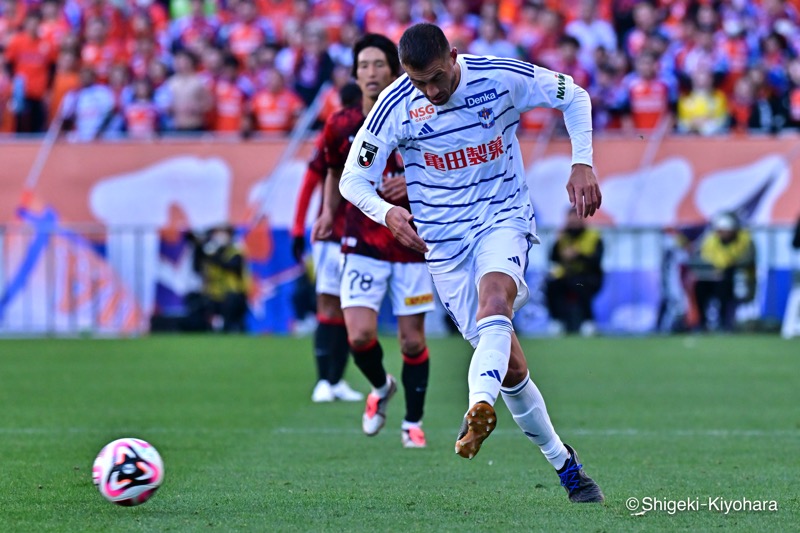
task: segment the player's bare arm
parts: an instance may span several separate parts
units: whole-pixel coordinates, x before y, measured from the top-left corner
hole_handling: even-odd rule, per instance
[[[575,164],[572,168],[568,183],[566,187],[571,205],[575,208],[579,217],[586,218],[594,215],[601,205],[602,199],[601,191],[594,173],[592,167],[584,164]]]
[[[342,174],[342,169],[335,169],[331,168],[328,172],[328,177],[324,183],[322,205],[323,203],[321,214],[315,222],[312,229],[312,240],[317,241],[325,239],[331,235],[332,231],[334,216],[342,200],[342,196],[339,190],[339,185]]]
[[[395,206],[387,212],[385,220],[387,226],[392,232],[395,237],[401,244],[421,253],[426,253],[428,249],[426,244],[419,236],[412,225],[413,215],[403,207]]]

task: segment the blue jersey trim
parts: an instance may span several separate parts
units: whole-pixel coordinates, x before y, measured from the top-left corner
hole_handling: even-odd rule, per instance
[[[489,66],[471,66],[470,69],[473,70],[503,70],[516,73],[531,78],[535,78],[534,75],[523,71],[508,67],[500,66],[495,66],[491,65]]]
[[[371,130],[375,124],[379,116],[383,111],[384,108],[391,103],[395,96],[403,91],[408,83],[411,81],[407,79],[403,82],[402,82],[396,87],[382,100],[379,106],[375,111],[367,127],[368,130]]]
[[[533,76],[535,75],[535,68],[532,64],[519,60],[508,58],[492,58],[483,57],[479,58],[464,58],[471,70],[475,66],[485,66],[489,65],[510,67],[526,71]],[[475,69],[479,71],[483,69]]]
[[[382,126],[392,109],[413,91],[414,87],[411,84],[410,80],[407,78],[393,89],[381,103],[374,115],[373,115],[366,129],[375,135],[380,131]]]
[[[460,190],[469,188],[477,185],[495,180],[505,175],[507,171],[488,178],[484,178],[473,183],[461,186],[451,187],[452,186],[437,185],[424,183],[420,181],[415,181],[407,182],[407,186],[415,185],[419,185],[426,188],[448,190]],[[513,179],[513,175],[512,177],[507,179]]]
[[[466,84],[466,86],[469,86],[480,82],[489,80],[489,78],[483,77],[471,81]]]
[[[490,201],[492,197],[486,197],[464,204],[434,204],[419,200],[410,201],[410,204],[418,204],[435,208],[459,208],[470,207],[479,203],[489,201],[489,205],[496,204],[501,204],[520,193],[520,188],[517,188],[514,193],[509,194],[505,199]]]
[[[519,206],[514,206],[503,209],[492,214],[491,219],[493,219],[497,216],[503,213],[520,209],[521,209],[525,206],[521,206],[517,205]],[[468,229],[473,230],[481,227],[482,224],[474,224]],[[508,219],[503,219],[506,220]]]
[[[461,219],[449,221],[445,220],[446,221],[428,221],[414,218],[414,224],[437,225],[445,225],[452,224],[473,222],[473,221],[477,220],[477,217],[473,217],[468,219]]]
[[[409,95],[416,89],[412,85],[407,91],[400,95],[399,99],[395,102],[387,109],[378,125],[373,134],[377,136],[384,124],[391,114],[392,110],[399,104]]]
[[[426,243],[433,244],[438,244],[447,242],[462,241],[464,237],[462,236],[460,237],[449,238],[443,239],[434,239],[430,240],[424,239]]]
[[[510,123],[503,129],[502,134],[505,134],[508,129],[518,124],[519,124],[520,121],[518,120],[511,123]]]

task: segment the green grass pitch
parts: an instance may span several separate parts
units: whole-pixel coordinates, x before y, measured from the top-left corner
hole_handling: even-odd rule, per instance
[[[559,434],[579,451],[587,472],[599,482],[608,498],[605,505],[571,505],[551,468],[500,405],[498,428],[475,459],[469,462],[453,454],[455,435],[466,407],[466,372],[471,351],[463,340],[455,338],[430,340],[432,367],[425,421],[429,447],[421,451],[401,448],[402,393],[390,404],[388,426],[374,439],[360,434],[361,404],[312,404],[313,367],[310,338],[200,337],[157,337],[129,340],[0,340],[0,531],[624,531],[733,529],[747,531],[790,531],[800,526],[800,343],[758,336],[532,340],[523,341],[533,376],[542,391]],[[165,483],[152,500],[137,508],[121,508],[104,501],[91,483],[91,463],[103,444],[125,435],[143,438],[155,445],[165,461]],[[776,500],[776,512],[652,511],[636,517],[625,507],[628,498],[705,502],[717,496],[724,500]],[[384,338],[387,367],[397,373],[401,363],[395,340]],[[366,392],[367,385],[351,362],[347,377],[356,388]]]

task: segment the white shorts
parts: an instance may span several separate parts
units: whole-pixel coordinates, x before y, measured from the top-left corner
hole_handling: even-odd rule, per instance
[[[525,278],[530,247],[537,239],[531,234],[508,228],[500,228],[484,235],[475,243],[465,259],[454,269],[448,272],[433,274],[434,284],[445,309],[454,321],[465,339],[475,346],[478,339],[476,320],[478,308],[478,288],[481,278],[489,272],[500,272],[508,274],[515,280],[518,292],[513,305],[513,311],[520,309],[528,300],[530,293]]]
[[[313,258],[316,272],[316,293],[336,296],[340,296],[341,277],[341,266],[342,260],[341,247],[340,243],[325,241],[314,243],[312,247]]]
[[[343,309],[351,307],[367,307],[379,313],[382,302],[388,291],[395,317],[431,312],[434,308],[433,287],[431,278],[425,263],[393,263],[355,254],[344,254],[341,284],[341,305]]]

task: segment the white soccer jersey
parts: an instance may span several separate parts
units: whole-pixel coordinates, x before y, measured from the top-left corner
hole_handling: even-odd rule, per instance
[[[367,202],[359,195],[366,180],[379,184],[385,160],[395,147],[399,147],[404,160],[409,201],[418,233],[428,246],[426,257],[431,272],[445,272],[454,268],[466,256],[475,240],[491,228],[510,227],[524,232],[533,231],[534,216],[526,183],[523,162],[515,133],[522,113],[535,107],[567,109],[576,92],[586,93],[574,84],[571,77],[517,60],[460,54],[457,59],[461,69],[461,80],[445,106],[433,106],[404,74],[383,92],[355,138],[345,167],[341,185],[343,194],[374,220],[384,224],[386,212],[392,207],[372,193]],[[573,161],[591,165],[591,120],[585,109],[581,109],[579,130],[588,132],[588,139],[573,157]]]

